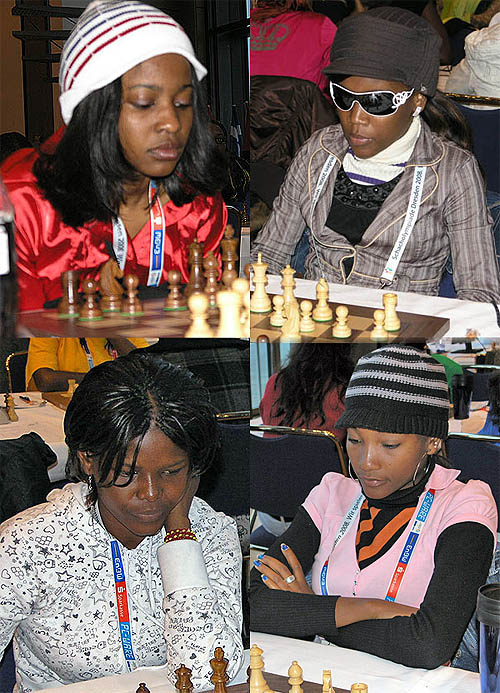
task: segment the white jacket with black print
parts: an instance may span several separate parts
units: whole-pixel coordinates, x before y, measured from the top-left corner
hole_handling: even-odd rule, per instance
[[[62,489],[51,492],[46,503],[31,508],[6,521],[0,528],[0,657],[13,635],[17,674],[15,693],[28,693],[46,688],[128,671],[121,644],[110,543],[112,538],[102,525],[96,512],[85,508],[86,485],[69,484]],[[193,687],[209,687],[210,663],[215,647],[222,646],[229,661],[228,675],[234,675],[242,663],[241,551],[234,521],[195,497],[189,513],[191,524],[200,544],[187,540],[163,543],[164,531],[146,538],[133,550],[120,546],[126,576],[133,647],[138,666],[165,665],[167,678],[175,682],[174,670],[183,663],[193,670]]]
[[[263,260],[269,264],[269,272],[278,274],[290,260],[305,227],[309,227],[315,240],[316,252],[312,243],[306,261],[305,279],[317,280],[322,276],[331,282],[381,288],[381,277],[397,239],[408,208],[416,165],[425,167],[426,173],[420,206],[414,228],[401,258],[391,289],[437,296],[443,271],[450,254],[453,262],[453,278],[458,298],[475,301],[500,301],[500,279],[490,219],[486,206],[484,185],[476,159],[472,154],[448,140],[438,137],[422,120],[422,128],[413,152],[395,188],[382,204],[376,217],[366,230],[360,243],[354,246],[343,236],[325,225],[332,203],[335,180],[348,147],[340,125],[329,126],[318,131],[302,146],[293,159],[269,219],[258,235],[252,249],[253,259],[261,251]],[[335,163],[313,209],[312,202],[321,172],[330,154],[334,157]],[[343,261],[351,257],[354,263],[349,273]]]

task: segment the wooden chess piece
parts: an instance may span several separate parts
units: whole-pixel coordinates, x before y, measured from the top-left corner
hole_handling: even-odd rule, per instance
[[[259,335],[256,340],[256,343],[261,344],[269,344],[270,342],[270,340],[268,336],[263,334],[261,335]]]
[[[79,317],[80,302],[78,294],[79,274],[76,270],[72,270],[61,273],[62,291],[62,297],[58,305],[58,317],[62,318]]]
[[[183,693],[191,693],[193,690],[193,686],[191,678],[192,674],[192,670],[188,668],[182,663],[179,668],[175,670],[176,677],[175,688],[179,691]]]
[[[387,332],[395,332],[399,331],[401,327],[401,323],[396,311],[397,301],[398,299],[396,294],[392,293],[383,293],[383,302],[385,313],[384,327]]]
[[[209,315],[217,314],[217,308],[216,295],[219,290],[218,280],[219,266],[218,261],[213,252],[214,251],[209,251],[203,261],[204,274],[206,281],[205,288],[205,292],[209,300]]]
[[[192,338],[196,337],[201,338],[208,338],[213,337],[213,332],[207,320],[208,316],[208,297],[203,293],[193,293],[188,300],[188,306],[191,313],[191,325],[184,336],[187,338]]]
[[[139,686],[137,690],[136,689],[136,693],[150,693],[150,691],[147,687],[145,683],[139,683]]]
[[[138,298],[138,291],[139,279],[137,275],[132,274],[130,275],[126,275],[124,279],[124,288],[127,294],[122,298],[121,309],[121,315],[125,316],[138,317],[144,315],[142,302]]]
[[[232,288],[232,282],[238,277],[236,265],[238,259],[238,254],[237,250],[238,244],[238,240],[234,238],[234,229],[231,225],[227,225],[224,234],[224,238],[220,241],[222,262],[223,263],[222,282],[227,289]]]
[[[384,328],[385,312],[380,309],[374,311],[373,318],[375,325],[373,329],[370,334],[370,341],[387,341],[388,335],[387,331]]]
[[[309,333],[315,331],[315,325],[312,316],[313,305],[311,301],[307,300],[303,300],[300,304],[301,315],[300,324],[300,333]]]
[[[283,326],[280,338],[280,342],[301,342],[300,329],[300,314],[298,304],[296,301],[290,303],[285,307],[287,318]]]
[[[351,329],[347,323],[348,314],[348,310],[347,306],[343,305],[339,305],[336,309],[336,313],[337,319],[332,329],[332,336],[336,338],[340,338],[344,339],[350,337],[352,333]]]
[[[182,311],[187,310],[187,303],[186,299],[182,293],[181,287],[182,277],[180,270],[170,270],[168,273],[167,278],[169,285],[169,293],[164,303],[164,311]]]
[[[264,662],[262,656],[263,650],[255,644],[250,649],[250,693],[264,693],[270,691],[270,689],[263,675]]]
[[[68,387],[67,392],[72,395],[75,391],[77,386],[76,380],[74,379],[68,379]]]
[[[17,422],[18,418],[17,414],[15,410],[14,400],[12,394],[8,393],[5,395],[5,399],[6,411],[9,421],[13,422]]]
[[[123,289],[122,284],[116,280],[123,278],[123,272],[116,261],[112,257],[101,266],[99,277],[99,284],[101,296],[100,306],[103,312],[120,312]]]
[[[214,684],[214,693],[227,693],[226,683],[229,681],[229,677],[226,672],[228,665],[228,660],[224,656],[223,648],[217,647],[214,652],[214,658],[210,660],[210,665],[213,673],[209,680]]]
[[[91,279],[88,279],[83,282],[82,287],[84,295],[84,304],[80,311],[78,320],[83,322],[90,321],[103,320],[102,310],[98,307],[96,298],[97,286],[97,282]]]
[[[250,338],[250,313],[249,306],[250,302],[249,285],[248,279],[240,278],[233,279],[232,290],[239,294],[242,305],[242,310],[240,318],[241,326],[242,338]]]
[[[291,687],[289,693],[303,693],[303,690],[301,686],[303,682],[303,671],[297,661],[293,661],[291,665],[288,670],[289,677],[288,682]]]
[[[368,685],[364,683],[353,683],[351,686],[351,693],[368,693]]]
[[[312,313],[313,320],[320,322],[326,322],[332,320],[333,316],[333,310],[328,306],[329,288],[326,280],[322,277],[316,285],[316,290],[317,304]]]
[[[254,289],[250,303],[250,311],[254,313],[268,313],[271,309],[271,301],[265,288],[268,282],[267,276],[266,275],[268,264],[262,261],[262,255],[259,251],[258,256],[258,261],[252,264],[253,272],[253,279]]]
[[[241,323],[241,297],[237,292],[225,290],[217,293],[217,304],[219,308],[219,322],[218,329],[216,333],[216,338],[228,337],[241,338],[242,334]]]
[[[284,306],[285,316],[288,317],[287,306],[294,302],[298,309],[298,302],[294,292],[296,285],[294,277],[295,271],[289,264],[281,271],[282,277],[281,286],[283,289]]]
[[[323,670],[322,677],[322,693],[335,693],[335,692],[332,687],[331,676],[331,670]]]
[[[282,295],[274,295],[273,300],[274,311],[270,317],[270,324],[275,327],[282,327],[284,324],[286,319],[284,313],[284,299]]]
[[[189,245],[189,259],[190,273],[189,280],[184,292],[184,297],[189,298],[192,294],[202,292],[205,285],[205,278],[203,274],[203,269],[202,265],[203,261],[203,250],[201,244],[195,241]]]

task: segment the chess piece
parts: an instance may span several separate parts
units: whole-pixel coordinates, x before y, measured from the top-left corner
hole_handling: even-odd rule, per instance
[[[167,277],[169,285],[169,293],[164,303],[164,311],[182,311],[187,310],[187,303],[186,299],[183,295],[180,287],[182,279],[182,276],[180,270],[169,270]]]
[[[385,312],[380,309],[374,311],[373,318],[375,325],[373,329],[370,334],[370,341],[386,341],[388,337],[388,333],[384,328]]]
[[[14,400],[12,394],[8,393],[9,394],[5,394],[5,399],[6,411],[9,421],[13,422],[17,422],[18,418],[17,414],[15,410]]]
[[[202,246],[196,241],[195,241],[189,245],[189,259],[190,273],[189,280],[184,292],[184,296],[188,298],[194,293],[199,293],[203,291],[205,285],[205,281],[202,264],[203,260],[203,253]]]
[[[301,342],[300,329],[300,314],[298,304],[298,302],[294,301],[285,306],[287,318],[283,326],[280,338],[280,342]]]
[[[250,693],[262,693],[269,692],[270,688],[264,678],[263,674],[264,662],[262,656],[263,650],[255,644],[250,648]]]
[[[183,693],[191,693],[193,690],[193,685],[191,680],[192,670],[188,668],[182,663],[179,668],[175,670],[176,677],[175,688],[179,691]]]
[[[101,298],[100,306],[103,312],[120,312],[120,307],[123,291],[123,287],[117,280],[123,278],[123,273],[115,259],[110,258],[102,266],[100,270],[99,283]]]
[[[259,251],[258,256],[258,262],[252,264],[254,274],[253,277],[254,291],[250,303],[250,311],[256,313],[268,313],[271,309],[271,301],[265,288],[268,282],[266,274],[268,264],[263,262],[262,261],[262,255]]]
[[[83,322],[101,320],[103,319],[102,310],[98,307],[96,298],[97,284],[93,279],[88,279],[83,282],[82,287],[84,295],[84,305],[81,307],[78,320]]]
[[[256,343],[261,344],[269,344],[270,342],[270,340],[268,336],[263,334],[264,335],[259,335],[256,340]]]
[[[193,293],[188,300],[188,306],[191,313],[191,318],[192,322],[184,337],[189,338],[193,337],[206,338],[213,337],[213,332],[207,321],[208,315],[208,297],[203,293]]]
[[[243,308],[240,317],[241,330],[243,338],[249,338],[250,322],[250,316],[249,305],[250,301],[249,286],[249,282],[243,278],[235,278],[232,283],[232,290],[236,292],[240,297]]]
[[[150,693],[150,691],[147,687],[145,683],[139,683],[139,686],[137,690],[136,689],[136,693]]]
[[[284,308],[285,316],[288,317],[287,308],[288,304],[294,303],[298,307],[298,302],[295,296],[294,292],[296,285],[294,277],[295,271],[289,264],[280,272],[283,276],[281,283],[281,287],[283,288]]]
[[[124,279],[124,288],[126,292],[126,296],[123,297],[121,305],[121,315],[126,316],[138,317],[144,315],[142,303],[137,297],[138,291],[139,279],[136,275],[132,274],[130,275],[126,275]]]
[[[63,318],[78,317],[79,313],[80,303],[78,295],[79,273],[73,270],[69,270],[61,274],[62,290],[62,297],[58,305],[58,317]]]
[[[75,379],[68,379],[68,391],[67,389],[68,394],[73,395],[77,386],[76,381]]]
[[[336,309],[336,313],[337,319],[332,329],[332,336],[336,338],[340,338],[344,339],[350,337],[352,333],[351,329],[347,323],[348,314],[348,310],[347,306],[343,305],[339,305]]]
[[[309,333],[315,330],[314,320],[313,322],[312,315],[313,305],[311,301],[307,300],[303,300],[300,304],[301,315],[300,324],[300,333]]]
[[[217,293],[217,304],[219,308],[219,324],[216,336],[217,338],[226,337],[240,338],[242,336],[241,323],[241,297],[237,292],[225,290]]]
[[[223,648],[217,647],[214,653],[214,658],[210,660],[210,665],[213,673],[209,680],[215,685],[214,693],[227,693],[226,683],[229,681],[229,677],[226,672],[228,665],[228,661],[224,656]]]
[[[331,670],[323,670],[322,679],[322,693],[335,693],[334,689],[332,688],[331,675]]]
[[[383,302],[385,313],[384,327],[387,332],[395,332],[399,331],[401,327],[401,323],[396,311],[397,301],[397,295],[393,293],[383,293]]]
[[[313,320],[320,322],[326,322],[332,320],[333,316],[333,310],[328,306],[329,288],[325,279],[321,278],[317,284],[316,289],[317,304],[312,313]]]
[[[233,238],[234,234],[234,229],[231,225],[227,225],[224,234],[224,238],[220,241],[222,262],[223,263],[222,282],[227,289],[232,288],[232,283],[237,277],[236,263],[238,259],[238,254],[237,250],[238,244],[238,240]]]
[[[364,683],[355,683],[351,685],[351,693],[368,693],[368,685]]]
[[[303,682],[303,671],[297,661],[293,661],[291,665],[288,670],[289,677],[288,682],[291,687],[288,693],[303,693],[303,690],[301,686]]]
[[[216,295],[219,290],[218,282],[217,282],[219,270],[218,261],[213,252],[214,251],[209,251],[206,256],[203,262],[204,274],[206,280],[205,287],[205,292],[209,300],[209,314],[217,313]]]
[[[274,310],[270,317],[270,324],[275,327],[282,327],[284,324],[286,319],[284,315],[284,300],[283,296],[279,295],[275,295],[273,298],[273,302]]]

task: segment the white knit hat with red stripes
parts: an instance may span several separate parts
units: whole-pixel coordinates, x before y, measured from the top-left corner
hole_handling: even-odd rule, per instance
[[[168,53],[175,53],[184,56],[192,65],[200,81],[208,71],[196,58],[191,42],[182,27],[168,15],[153,7],[134,0],[94,0],[80,16],[62,51],[59,76],[61,113],[65,123],[69,124],[74,108],[90,93],[110,83],[140,63],[153,57]]]

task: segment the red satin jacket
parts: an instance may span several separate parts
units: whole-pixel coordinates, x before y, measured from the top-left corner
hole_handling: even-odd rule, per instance
[[[15,209],[19,311],[42,309],[44,303],[62,296],[61,273],[69,269],[80,271],[81,280],[92,278],[98,279],[99,269],[109,258],[105,242],[113,242],[112,223],[90,222],[76,229],[63,224],[58,213],[46,199],[37,184],[32,168],[38,154],[32,149],[22,149],[13,154],[2,164],[0,171]],[[163,206],[166,221],[165,250],[162,282],[166,281],[168,271],[175,268],[181,271],[184,283],[188,281],[188,247],[196,238],[204,247],[205,254],[210,250],[217,250],[227,222],[227,210],[221,196],[219,192],[214,196],[198,195],[192,202],[177,208],[171,200]],[[150,220],[133,239],[128,239],[127,257],[124,272],[138,274],[140,285],[147,284],[150,258]]]

